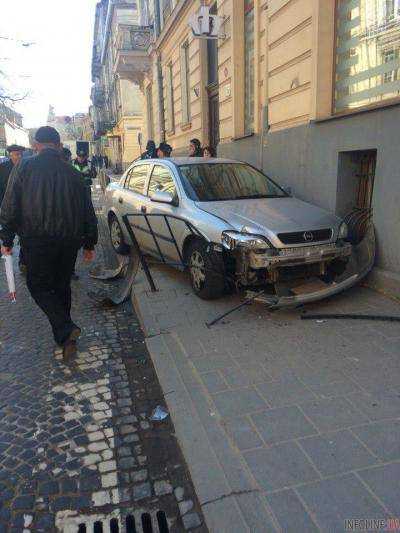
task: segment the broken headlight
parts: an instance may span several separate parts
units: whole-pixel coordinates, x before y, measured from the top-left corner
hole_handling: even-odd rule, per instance
[[[232,231],[224,231],[221,236],[221,240],[222,244],[226,249],[231,251],[237,248],[245,248],[251,250],[255,250],[259,251],[264,250],[271,248],[270,243],[264,238],[260,236]]]

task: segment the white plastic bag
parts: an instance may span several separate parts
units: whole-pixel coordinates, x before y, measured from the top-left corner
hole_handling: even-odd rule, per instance
[[[10,297],[12,302],[16,302],[16,290],[14,273],[13,264],[13,259],[12,255],[5,255],[7,256],[3,256],[3,257],[5,261],[5,267],[8,286]]]

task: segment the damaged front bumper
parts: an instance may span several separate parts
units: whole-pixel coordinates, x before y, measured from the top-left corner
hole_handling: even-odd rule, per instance
[[[350,256],[352,251],[352,246],[348,243],[331,243],[333,244],[320,245],[305,247],[289,248],[278,250],[268,250],[261,253],[254,251],[250,251],[248,255],[249,261],[249,266],[254,269],[268,268],[267,269],[282,267],[293,266],[331,261],[340,258],[346,258]]]
[[[254,300],[267,304],[273,309],[292,307],[317,301],[339,293],[353,286],[361,280],[370,272],[374,265],[376,244],[374,226],[370,224],[362,241],[358,244],[350,247],[351,250],[345,270],[342,274],[336,277],[334,281],[330,282],[324,282],[320,280],[316,283],[315,280],[299,280],[299,284],[296,288],[292,283],[288,289],[289,295],[280,296],[263,294]],[[250,297],[256,293],[247,290],[247,295]],[[326,259],[318,259],[321,261]]]

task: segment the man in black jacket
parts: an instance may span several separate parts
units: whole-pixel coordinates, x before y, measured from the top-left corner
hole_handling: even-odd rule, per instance
[[[61,155],[60,137],[56,129],[45,126],[37,131],[35,138],[38,155],[23,161],[13,170],[0,212],[0,238],[3,244],[1,250],[3,255],[11,255],[15,233],[19,235],[23,246],[27,267],[27,286],[34,300],[47,316],[52,327],[54,338],[58,345],[63,346],[64,357],[68,357],[76,353],[76,341],[81,331],[71,320],[71,290],[70,283],[78,251],[83,246],[84,260],[88,262],[93,260],[98,237],[97,222],[89,192],[80,175],[71,165],[63,161]]]

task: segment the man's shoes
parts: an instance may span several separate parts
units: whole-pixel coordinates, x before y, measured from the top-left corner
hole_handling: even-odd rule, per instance
[[[75,326],[74,327],[66,341],[64,342],[63,347],[63,357],[64,359],[68,359],[75,356],[77,352],[77,341],[81,334],[81,330],[79,327]]]
[[[77,341],[81,335],[81,330],[78,326],[74,325],[73,328],[72,332],[71,332],[68,340],[72,340]]]
[[[68,340],[63,346],[63,359],[65,360],[70,359],[76,355],[77,351],[77,345],[76,341],[70,340]]]
[[[71,277],[71,279],[75,281],[79,280],[79,275],[78,275],[74,272]]]

